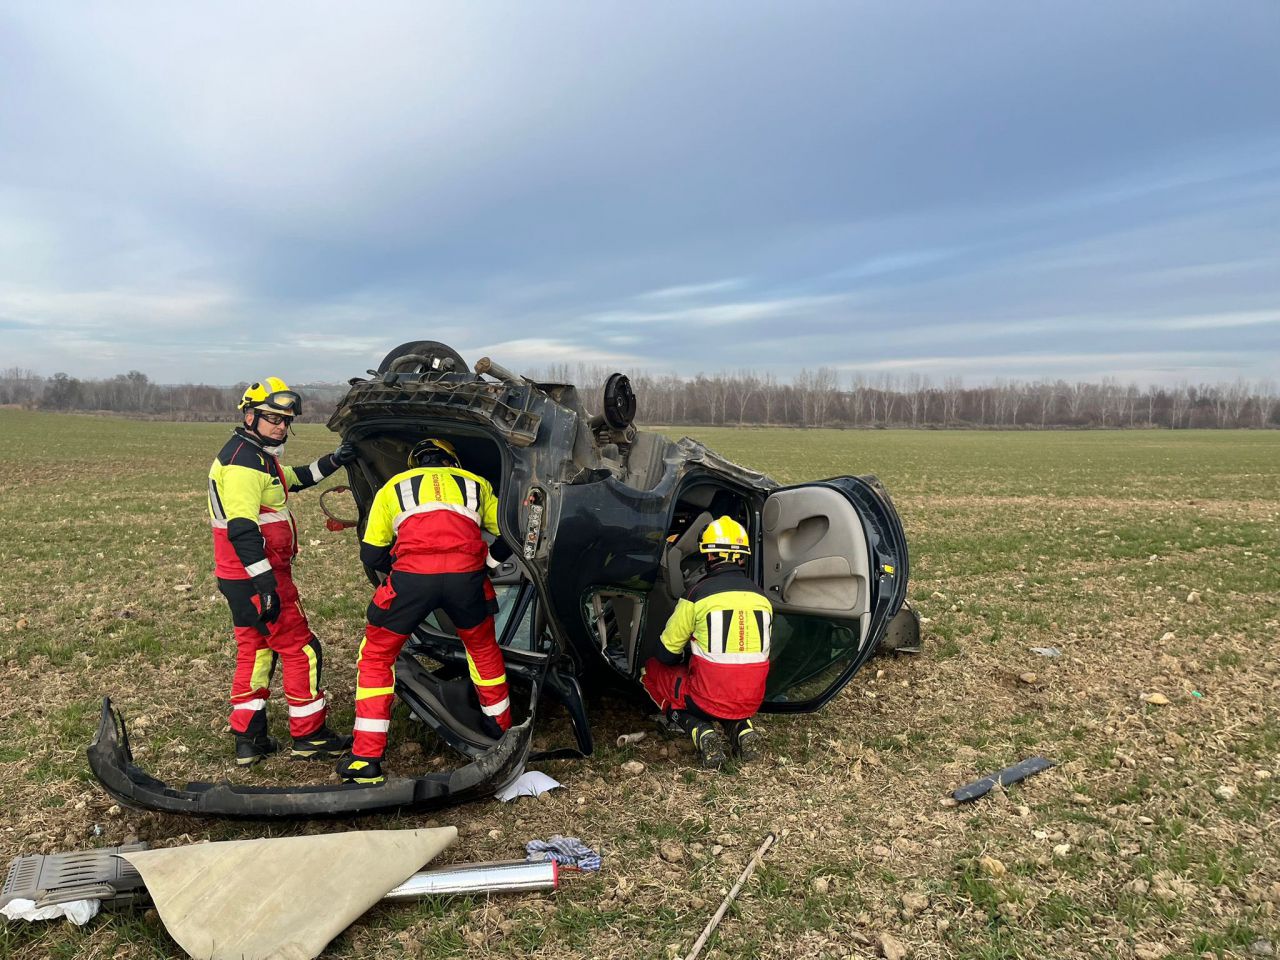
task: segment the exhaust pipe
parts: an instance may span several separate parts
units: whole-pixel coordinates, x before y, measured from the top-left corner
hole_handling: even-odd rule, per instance
[[[524,380],[486,356],[479,359],[474,365],[474,372],[480,375],[487,374],[507,384],[519,384]]]

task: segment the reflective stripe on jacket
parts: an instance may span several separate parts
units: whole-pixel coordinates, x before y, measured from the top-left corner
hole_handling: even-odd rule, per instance
[[[691,644],[687,695],[711,715],[725,719],[740,719],[754,715],[763,700],[769,665],[772,606],[768,598],[740,567],[732,566],[712,572],[698,581],[677,604],[662,633],[662,645],[673,654],[678,654]]]
[[[481,535],[482,529],[498,536],[498,501],[489,482],[482,477],[459,468],[443,467],[422,467],[405,471],[392,477],[378,492],[371,507],[362,542],[375,549],[390,546],[395,568],[414,573],[467,572],[483,568],[489,550]]]
[[[288,494],[314,485],[338,468],[330,456],[324,456],[303,467],[282,466],[274,453],[242,428],[237,428],[213,462],[208,475],[208,505],[214,543],[215,575],[223,579],[240,580],[261,577],[263,586],[274,584],[271,568],[287,566],[297,551],[296,525],[287,506]]]

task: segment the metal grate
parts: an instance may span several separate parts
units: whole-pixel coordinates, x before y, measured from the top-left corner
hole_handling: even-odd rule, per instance
[[[429,416],[431,412],[456,411],[487,422],[507,441],[518,447],[528,446],[535,441],[541,416],[531,410],[539,396],[536,389],[527,385],[515,387],[478,381],[455,383],[444,380],[412,380],[400,379],[390,386],[379,379],[355,384],[329,422],[334,427],[349,419],[356,410],[365,416],[372,414],[402,416],[406,406],[424,406],[416,412]]]
[[[43,906],[83,899],[98,899],[106,901],[130,900],[146,893],[140,874],[118,854],[148,849],[146,843],[78,852],[20,856],[11,861],[4,885],[0,892],[0,907],[15,899],[30,899]]]

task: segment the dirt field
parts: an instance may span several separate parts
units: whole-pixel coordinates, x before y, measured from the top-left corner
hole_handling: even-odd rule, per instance
[[[445,858],[460,862],[520,857],[529,838],[577,834],[605,854],[600,875],[570,876],[557,894],[377,907],[330,945],[325,957],[450,957],[669,958],[685,953],[767,830],[786,831],[704,954],[713,958],[962,957],[1265,956],[1280,948],[1280,644],[1280,432],[1025,433],[698,431],[715,450],[788,481],[874,471],[894,494],[912,545],[911,597],[927,621],[924,655],[874,661],[822,714],[764,720],[768,756],[757,764],[717,774],[698,770],[686,745],[652,738],[615,750],[616,734],[650,728],[632,707],[598,710],[595,758],[542,765],[566,786],[542,799],[474,804],[427,816],[264,827],[121,811],[95,784],[83,758],[105,692],[127,711],[139,762],[167,780],[324,781],[330,770],[276,759],[251,772],[233,769],[224,712],[232,652],[227,614],[212,579],[203,477],[227,427],[0,412],[0,805],[0,866],[17,854],[110,845],[136,838],[161,846],[210,839],[450,823],[463,834]],[[313,625],[326,643],[326,684],[338,705],[334,725],[350,727],[355,650],[368,594],[351,534],[326,532],[311,491],[295,499],[304,550],[296,572]],[[142,958],[183,956],[153,914],[117,913],[78,929],[62,924],[0,926],[0,957]],[[1036,753],[1059,766],[998,795],[959,808],[943,805],[952,787]],[[290,444],[289,462],[305,462],[334,444],[322,427],[310,424]],[[393,769],[410,770],[433,761],[401,738],[391,755]],[[1041,657],[1029,647],[1057,647],[1060,657]]]

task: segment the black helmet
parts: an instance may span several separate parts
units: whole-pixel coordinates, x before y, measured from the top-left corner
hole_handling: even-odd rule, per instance
[[[418,442],[410,451],[407,462],[410,467],[440,464],[460,466],[460,462],[455,448],[448,440],[429,438]]]

